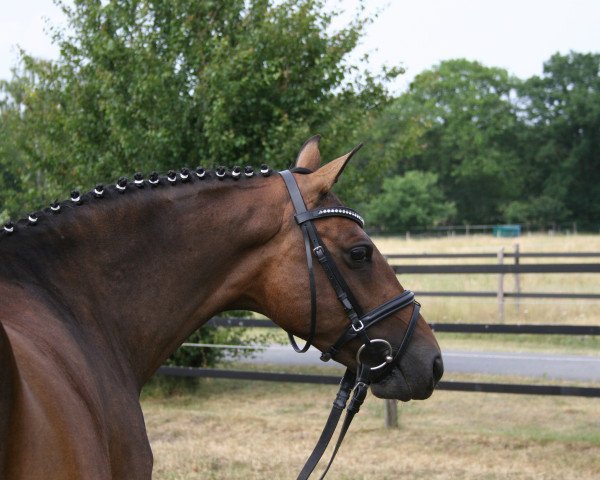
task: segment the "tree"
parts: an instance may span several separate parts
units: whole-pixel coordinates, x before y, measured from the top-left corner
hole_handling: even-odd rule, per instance
[[[524,200],[529,206],[525,216],[526,220],[544,222],[577,221],[584,228],[598,228],[600,221],[600,54],[588,54],[572,52],[566,55],[555,54],[544,65],[544,72],[541,77],[535,76],[527,80],[519,89],[522,105],[522,115],[526,120],[528,128],[523,130],[524,161],[523,177],[526,182],[526,196]],[[520,205],[512,205],[509,211],[518,209]]]
[[[387,100],[386,81],[398,73],[395,69],[376,77],[346,62],[346,55],[355,48],[367,20],[357,19],[335,33],[328,30],[335,13],[327,13],[320,0],[289,0],[278,2],[263,0],[229,0],[221,2],[190,0],[78,0],[62,7],[69,21],[68,30],[55,32],[54,40],[60,47],[60,57],[56,63],[40,62],[24,54],[21,71],[1,90],[11,98],[11,108],[18,118],[13,129],[24,171],[34,172],[43,184],[35,198],[21,197],[30,208],[62,195],[71,187],[87,188],[96,181],[109,181],[126,172],[158,170],[202,164],[206,166],[269,163],[276,168],[286,167],[295,157],[298,147],[307,137],[318,131],[329,139],[324,146],[324,157],[338,155],[352,146],[357,129],[369,119],[366,113]],[[352,182],[345,182],[346,189],[351,190]]]
[[[444,196],[456,205],[456,220],[467,223],[486,223],[501,220],[504,205],[519,196],[522,186],[519,171],[520,164],[517,137],[520,126],[515,105],[512,99],[514,88],[519,82],[502,69],[486,67],[478,63],[465,60],[449,60],[418,75],[405,93],[388,106],[377,123],[385,126],[386,135],[380,144],[393,147],[382,155],[389,159],[392,155],[397,174],[417,170],[437,173]]]
[[[366,209],[367,219],[381,229],[390,232],[398,232],[421,228],[425,228],[445,222],[457,213],[454,204],[445,200],[441,191],[437,184],[438,178],[436,174],[430,172],[408,171],[402,176],[397,176],[383,179],[383,192],[372,200]]]

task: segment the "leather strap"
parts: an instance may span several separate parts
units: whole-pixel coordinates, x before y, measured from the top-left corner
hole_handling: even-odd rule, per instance
[[[305,252],[308,270],[310,297],[311,307],[309,332],[304,346],[300,348],[292,334],[288,333],[289,342],[297,353],[305,353],[309,349],[313,342],[316,330],[317,303],[316,302],[316,285],[314,273],[311,244],[306,229],[306,225],[302,225],[302,229],[305,247]],[[289,170],[280,173],[286,184],[293,205],[296,212],[301,211],[306,211],[306,207],[303,200],[301,193],[293,176]]]
[[[354,417],[359,411],[361,406],[365,399],[368,391],[368,384],[360,382],[355,386],[352,398],[349,404],[346,413],[337,441],[329,461],[325,469],[319,480],[323,480],[330,468],[336,456]]]
[[[332,406],[329,416],[319,439],[312,452],[298,476],[296,480],[307,480],[311,474],[323,455],[335,431],[340,418],[345,408],[351,392],[356,380],[356,375],[348,369],[347,369],[340,383],[340,387]]]

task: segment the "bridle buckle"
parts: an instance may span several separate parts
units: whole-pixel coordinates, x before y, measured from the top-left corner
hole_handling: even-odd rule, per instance
[[[313,252],[316,256],[319,259],[323,258],[325,254],[323,246],[319,245],[317,245],[314,249],[313,247]]]
[[[361,331],[365,328],[364,323],[360,320],[357,321],[359,322],[354,323],[351,325],[352,329],[356,332],[360,332]],[[364,348],[364,345],[363,346]]]

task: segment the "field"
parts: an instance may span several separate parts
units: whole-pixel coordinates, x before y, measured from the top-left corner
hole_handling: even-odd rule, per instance
[[[353,424],[328,477],[332,479],[363,480],[412,479],[517,480],[588,480],[597,479],[600,471],[600,401],[596,399],[446,392],[436,392],[430,400],[399,405],[400,429],[385,429],[383,422],[383,401],[370,396]],[[294,479],[320,434],[335,393],[335,387],[203,379],[193,387],[177,387],[167,395],[155,385],[150,386],[143,401],[148,431],[155,457],[154,480],[225,479],[229,480],[272,479]]]
[[[469,393],[437,391],[430,400],[399,405],[401,429],[385,429],[383,423],[383,402],[370,395],[354,423],[328,478],[353,480],[405,478],[418,479],[600,479],[600,399]],[[191,381],[155,378],[144,391],[142,402],[155,459],[154,478],[158,480],[177,479],[294,479],[319,435],[335,393],[335,387],[206,379]],[[438,335],[443,350],[451,348],[547,351],[598,355],[600,344],[598,338],[580,337],[493,335]],[[506,303],[506,323],[600,324],[600,302],[588,300],[543,300]],[[515,240],[473,236],[423,240],[375,239],[382,253],[492,252],[503,246],[508,253]],[[432,322],[498,322],[496,301],[423,297],[424,316]],[[461,276],[424,276],[400,279],[404,286],[414,290],[496,290],[497,275]],[[598,275],[522,275],[522,291],[577,292],[598,292]],[[518,239],[521,252],[556,251],[600,251],[600,236],[526,236]],[[455,375],[444,379],[496,381],[523,383],[549,383],[546,379],[494,378]],[[505,288],[510,291],[512,278],[505,277]],[[556,259],[537,260],[550,263]]]

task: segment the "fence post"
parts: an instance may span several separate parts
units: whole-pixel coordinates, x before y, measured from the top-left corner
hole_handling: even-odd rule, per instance
[[[500,273],[498,277],[497,304],[498,302],[498,315],[500,323],[504,323],[504,317],[505,319],[504,310],[504,274]],[[498,264],[503,266],[504,260],[504,249],[505,248],[501,247],[498,252],[497,256]]]
[[[385,421],[385,428],[399,428],[398,421],[398,417],[397,400],[389,399],[384,399]]]
[[[514,284],[515,300],[515,308],[517,315],[520,310],[520,295],[521,291],[520,282],[520,275],[517,269],[514,274],[514,278],[515,286]],[[514,263],[517,268],[520,263],[520,247],[518,242],[514,244]]]

